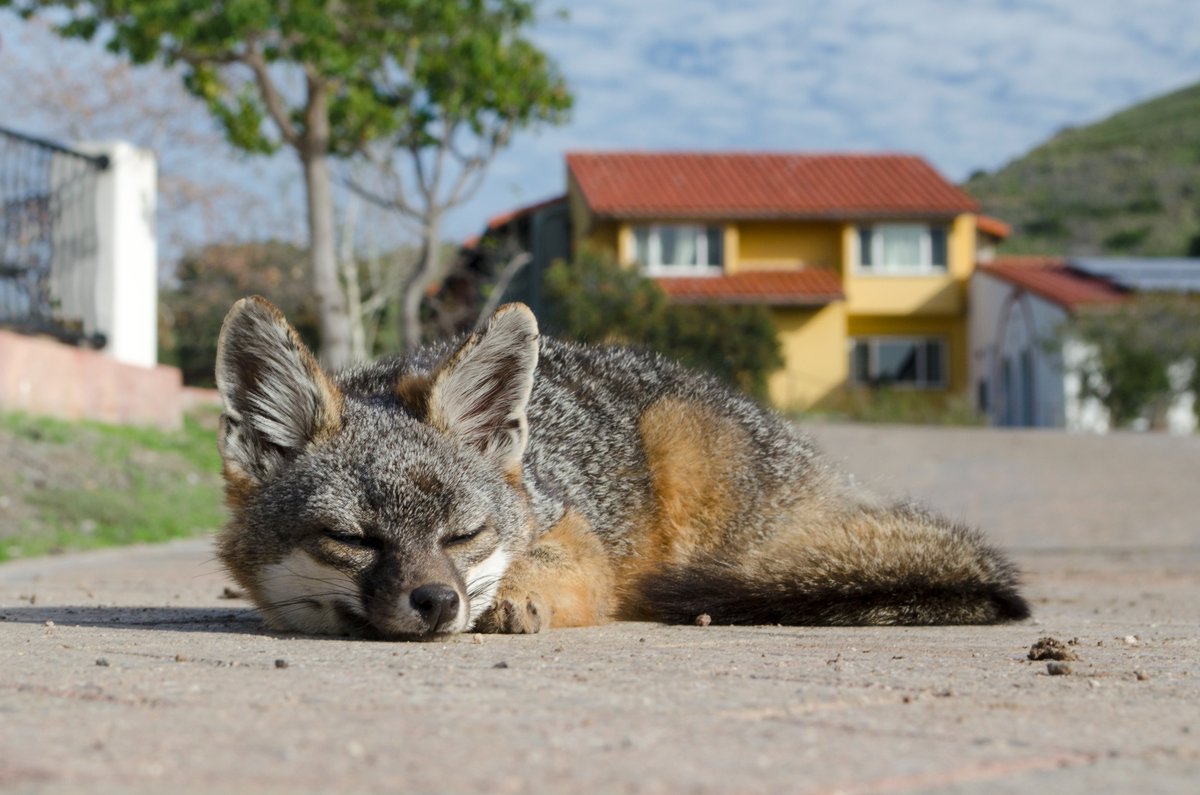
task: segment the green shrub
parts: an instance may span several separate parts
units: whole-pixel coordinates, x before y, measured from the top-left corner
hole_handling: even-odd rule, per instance
[[[1122,253],[1132,251],[1142,244],[1152,231],[1148,225],[1136,228],[1117,231],[1103,239],[1103,245],[1107,250]]]
[[[696,369],[707,371],[758,399],[766,398],[768,375],[783,364],[776,329],[769,310],[764,306],[700,305],[672,305],[658,284],[642,276],[636,269],[620,267],[614,259],[599,252],[584,249],[572,263],[555,262],[545,273],[545,308],[542,322],[550,333],[582,342],[636,345],[655,350]]]
[[[978,412],[967,398],[958,395],[942,396],[910,389],[876,387],[871,389],[859,388],[848,390],[835,401],[827,415],[831,419],[858,422],[893,424],[946,426],[980,426],[986,424],[986,417]]]
[[[1062,329],[1061,336],[1078,338],[1094,348],[1092,377],[1083,378],[1083,395],[1098,398],[1109,411],[1115,425],[1124,425],[1148,413],[1153,422],[1176,394],[1167,372],[1171,365],[1189,360],[1193,363],[1191,379],[1184,387],[1200,394],[1200,300],[1193,296],[1148,295],[1137,297],[1115,308],[1101,308],[1081,313]]]

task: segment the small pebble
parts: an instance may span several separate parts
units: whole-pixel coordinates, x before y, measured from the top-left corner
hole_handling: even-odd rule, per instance
[[[280,658],[275,660],[274,663],[275,668],[280,669],[285,669],[289,667],[289,663],[284,659]]]
[[[176,654],[174,658],[175,662],[184,662],[188,661],[188,657],[184,655],[180,654]]]
[[[483,639],[482,634],[476,633],[473,637],[473,642],[476,644],[483,644]]]
[[[703,627],[711,625],[712,620],[710,615],[706,613],[698,614],[694,621],[695,625]]]
[[[106,658],[99,658],[95,660],[95,665],[101,667],[109,667],[110,663]]]
[[[508,663],[504,661],[501,661],[491,666],[495,669],[506,669],[509,667]]]
[[[1067,645],[1052,637],[1047,636],[1040,639],[1032,645],[1028,653],[1028,659],[1036,661],[1043,660],[1074,661],[1080,659]]]
[[[1047,673],[1052,676],[1070,675],[1072,671],[1071,666],[1063,662],[1055,661],[1047,662]]]
[[[1140,641],[1138,637],[1134,635],[1128,635],[1123,638],[1123,642],[1127,645],[1134,646],[1139,645]]]
[[[1142,670],[1135,670],[1134,672],[1135,676],[1138,681],[1146,681],[1150,679],[1150,675],[1146,672]]]
[[[44,623],[44,626],[49,627],[54,627],[55,625],[54,621],[50,620],[46,620]]]

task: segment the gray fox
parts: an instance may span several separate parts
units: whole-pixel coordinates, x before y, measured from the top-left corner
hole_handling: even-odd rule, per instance
[[[281,313],[265,299],[251,296],[232,306],[220,334],[215,375],[223,402],[219,443],[232,518],[218,540],[218,556],[275,630],[387,639],[419,639],[466,631],[525,633],[622,619],[690,623],[705,613],[717,624],[851,625],[992,623],[1028,617],[1014,567],[973,531],[912,504],[884,502],[853,486],[819,455],[812,442],[782,417],[717,382],[657,355],[614,347],[591,347],[540,337],[534,315],[522,304],[501,306],[481,333],[333,376],[325,374]]]

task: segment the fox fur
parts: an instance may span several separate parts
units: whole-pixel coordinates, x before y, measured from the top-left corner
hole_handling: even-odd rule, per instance
[[[691,623],[703,613],[719,624],[861,625],[994,623],[1028,617],[1014,567],[975,532],[915,505],[883,501],[850,484],[790,422],[725,386],[657,355],[615,347],[590,347],[540,337],[534,315],[520,303],[500,307],[483,331],[462,340],[332,376],[324,372],[280,312],[262,297],[240,300],[227,315],[218,344],[216,376],[224,407],[219,437],[231,520],[218,541],[219,558],[277,630],[391,639],[432,638],[466,630],[521,633],[623,619]]]

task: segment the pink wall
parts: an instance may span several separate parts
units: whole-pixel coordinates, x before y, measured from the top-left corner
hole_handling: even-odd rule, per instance
[[[170,430],[182,427],[182,379],[178,368],[163,366],[148,368],[120,363],[98,352],[65,345],[50,339],[24,336],[0,330],[0,410],[19,411],[68,419],[89,419],[108,423],[151,426]]]

